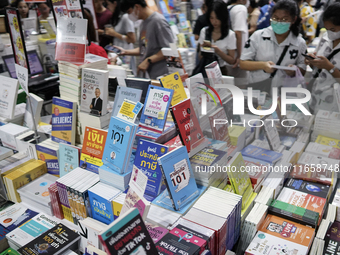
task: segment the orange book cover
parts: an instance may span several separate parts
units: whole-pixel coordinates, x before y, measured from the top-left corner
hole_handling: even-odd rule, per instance
[[[307,247],[310,247],[314,239],[315,229],[285,219],[272,215],[268,214],[265,220],[262,224],[259,230],[265,233],[287,240]]]

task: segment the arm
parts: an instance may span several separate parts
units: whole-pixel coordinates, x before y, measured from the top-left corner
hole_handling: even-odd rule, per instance
[[[105,28],[105,34],[106,34],[113,37],[117,38],[128,43],[135,43],[135,34],[133,32],[129,32],[125,35],[121,34],[117,32],[112,28]]]
[[[235,50],[228,50],[227,53],[224,52],[215,45],[212,45],[212,48],[214,48],[216,54],[219,56],[225,61],[229,64],[234,64],[235,60],[234,58],[235,56]]]
[[[234,31],[236,36],[236,48],[237,56],[235,65],[232,67],[236,68],[239,63],[239,60],[241,55],[243,46],[242,43],[242,32],[240,31]]]
[[[249,35],[253,34],[257,29],[257,25],[256,24],[252,24],[254,25],[251,25],[249,30],[248,31]]]
[[[244,70],[253,71],[263,70],[268,73],[273,73],[275,69],[270,66],[276,64],[271,61],[257,61],[245,60],[241,60],[240,63],[240,68]]]
[[[121,51],[120,55],[123,55],[136,56],[140,55],[140,49],[139,47],[134,49],[126,50],[122,49],[121,47],[115,46],[116,47],[120,49],[121,49]]]
[[[310,63],[314,66],[320,69],[324,69],[328,71],[329,71],[334,68],[334,66],[326,57],[322,56],[317,56],[318,59],[313,60],[309,60]],[[332,75],[335,79],[340,78],[340,73],[339,69],[336,68]]]
[[[161,60],[165,59],[165,58],[161,50],[160,51],[153,55],[147,58],[139,65],[137,69],[137,74],[140,70],[141,71],[145,72],[149,67],[150,64],[149,63],[148,59],[151,59],[151,62],[154,63],[161,61]]]

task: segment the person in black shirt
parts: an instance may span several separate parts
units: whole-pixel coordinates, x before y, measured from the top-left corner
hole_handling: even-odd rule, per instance
[[[202,7],[203,14],[199,16],[197,20],[196,21],[195,26],[193,32],[193,33],[195,36],[195,40],[198,40],[200,35],[200,32],[202,28],[208,26],[209,24],[208,22],[208,18],[206,13],[210,6],[213,2],[212,0],[205,0]]]

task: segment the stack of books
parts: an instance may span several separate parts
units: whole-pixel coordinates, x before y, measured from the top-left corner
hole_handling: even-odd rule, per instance
[[[333,159],[340,160],[340,149],[332,147],[332,146],[320,144],[314,142],[310,142],[307,146],[305,150],[305,152],[312,154],[329,158]]]
[[[41,212],[45,213],[52,216],[53,212],[50,198],[48,189],[50,185],[54,184],[58,178],[58,177],[49,174],[45,174],[34,180],[21,188],[17,190],[20,195],[21,201],[36,208]]]
[[[313,142],[318,135],[322,135],[333,138],[339,138],[340,132],[339,133],[340,123],[340,116],[339,112],[332,112],[324,110],[319,110],[315,117],[315,121],[313,130],[312,139]],[[329,128],[332,127],[331,129]]]
[[[100,167],[99,168],[99,173],[100,181],[118,189],[122,190],[122,191],[127,189],[130,180],[133,167],[134,158],[133,154],[130,158],[128,169],[129,169],[127,173],[123,174],[119,174],[113,170],[108,166],[104,165]]]
[[[79,225],[85,227],[87,230],[87,238],[85,242],[81,242],[82,246],[84,247],[80,247],[81,252],[83,249],[85,252],[85,248],[90,245],[98,249],[104,250],[103,249],[102,245],[100,242],[98,237],[99,233],[103,231],[107,226],[106,224],[101,223],[101,222],[89,217],[88,217],[83,220],[79,221]]]
[[[81,65],[63,61],[58,61],[58,66],[60,74],[60,96],[65,99],[69,100],[71,99],[78,102],[79,106],[81,99],[81,82],[82,68],[91,68],[96,69],[107,70],[107,59],[96,55],[90,54],[86,54],[85,59],[85,63]]]
[[[227,250],[232,248],[238,239],[240,234],[241,214],[242,200],[242,196],[228,192],[212,187],[210,187],[196,202],[193,206],[183,218],[190,221],[206,227],[215,231],[216,244],[213,254],[224,254]]]
[[[59,219],[63,219],[64,217],[60,201],[57,185],[56,183],[53,184],[49,186],[51,187],[48,188],[50,196],[52,211],[53,211],[53,215]]]
[[[29,129],[26,127],[21,126],[16,124],[10,123],[9,123],[2,126],[0,126],[0,138],[3,146],[14,150],[18,150],[18,147],[16,141],[16,137],[28,131]]]

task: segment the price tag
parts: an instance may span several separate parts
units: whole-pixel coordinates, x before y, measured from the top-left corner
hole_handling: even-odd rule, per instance
[[[176,188],[175,192],[178,192],[187,186],[189,182],[190,178],[190,173],[188,164],[186,159],[184,159],[178,162],[179,163],[174,164],[174,167],[175,171],[171,173],[170,172],[170,176],[173,187],[177,187]]]
[[[17,78],[22,89],[25,91],[27,95],[29,94],[28,85],[28,69],[17,64],[15,64],[15,66]]]

